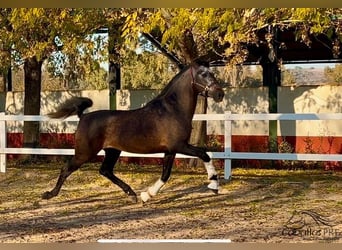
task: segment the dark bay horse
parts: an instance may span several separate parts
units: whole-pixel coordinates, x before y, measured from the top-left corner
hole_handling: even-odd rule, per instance
[[[120,155],[121,151],[136,153],[165,153],[161,178],[145,192],[141,192],[141,198],[144,203],[157,193],[170,177],[172,166],[177,153],[198,157],[204,161],[211,182],[208,187],[214,190],[218,190],[217,174],[209,156],[203,148],[193,146],[188,143],[192,128],[192,120],[194,113],[198,94],[213,98],[217,102],[223,101],[224,93],[213,74],[207,67],[194,63],[178,73],[162,91],[158,96],[141,108],[135,110],[125,111],[101,110],[83,114],[84,110],[92,105],[92,101],[88,98],[75,97],[68,100],[58,108],[56,112],[48,114],[52,118],[62,118],[77,114],[80,119],[75,135],[75,154],[68,163],[62,169],[55,187],[50,191],[43,193],[42,198],[49,199],[57,195],[67,177],[82,165],[96,156],[101,149],[105,150],[105,156],[99,172],[121,188],[133,201],[137,201],[136,193],[123,181],[113,174],[114,166]]]

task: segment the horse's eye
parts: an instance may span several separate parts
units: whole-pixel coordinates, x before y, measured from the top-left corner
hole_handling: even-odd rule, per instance
[[[201,75],[205,78],[209,76],[209,73],[206,71],[204,71]]]

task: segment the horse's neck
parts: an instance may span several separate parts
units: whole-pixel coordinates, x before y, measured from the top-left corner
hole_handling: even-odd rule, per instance
[[[192,84],[192,76],[190,71],[188,69],[184,72],[166,86],[157,97],[150,101],[144,108],[152,108],[156,107],[155,104],[159,107],[162,102],[168,110],[172,110],[179,115],[183,115],[185,119],[189,122],[191,122],[195,111],[197,100],[197,93],[194,92]]]
[[[179,110],[183,111],[184,115],[186,115],[188,119],[192,120],[195,111],[197,100],[197,93],[194,92],[192,85],[192,79],[190,74],[186,71],[185,75],[184,75],[176,82],[174,84],[165,94],[165,98],[166,100],[172,96],[172,95],[176,97],[176,101],[175,105],[177,105],[176,109]]]

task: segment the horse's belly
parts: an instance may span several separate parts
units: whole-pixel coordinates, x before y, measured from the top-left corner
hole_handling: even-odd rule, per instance
[[[135,153],[156,153],[172,151],[179,142],[186,140],[187,136],[185,125],[180,125],[174,121],[156,120],[147,115],[144,117],[138,116],[133,119],[129,119],[126,117],[117,117],[110,127],[109,125],[105,131],[105,135],[104,147],[111,147],[123,151]]]
[[[161,153],[167,151],[168,151],[166,147],[160,146],[159,147],[153,146],[154,147],[149,146],[139,147],[139,145],[112,145],[114,146],[108,145],[108,147],[113,148],[115,148],[119,150],[128,152],[133,153],[145,154],[156,153]]]
[[[122,137],[122,138],[119,137],[115,139],[117,140],[106,140],[105,145],[104,143],[104,148],[115,148],[119,150],[134,153],[139,153],[143,154],[152,153],[158,153],[167,151],[168,149],[167,145],[166,145],[159,140],[155,138],[148,138],[140,136],[133,136],[129,138]]]

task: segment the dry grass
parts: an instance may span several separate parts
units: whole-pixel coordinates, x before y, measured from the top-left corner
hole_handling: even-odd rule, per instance
[[[47,201],[40,199],[41,194],[53,187],[59,173],[60,164],[21,166],[13,163],[7,170],[6,174],[0,174],[0,242],[93,242],[99,239],[108,238],[126,239],[143,238],[163,239],[168,238],[226,238],[240,242],[331,242],[342,242],[342,188],[342,173],[315,171],[302,171],[234,169],[232,181],[221,180],[220,195],[215,195],[206,189],[207,179],[203,169],[175,169],[170,180],[160,193],[147,204],[132,204],[122,191],[106,179],[98,174],[98,165],[90,164],[70,176],[63,187],[59,196]],[[326,235],[292,235],[284,234],[284,228],[294,211],[312,210],[328,217],[334,221],[332,229],[341,234],[334,237]],[[161,168],[132,166],[119,166],[117,173],[123,179],[138,193],[159,178]],[[317,229],[325,226],[307,222],[306,228]]]

